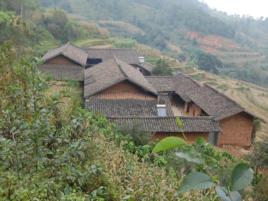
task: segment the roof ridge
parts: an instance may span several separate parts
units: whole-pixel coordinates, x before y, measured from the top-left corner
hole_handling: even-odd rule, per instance
[[[188,79],[189,79],[199,86],[202,87],[202,84],[201,84],[197,81],[192,78],[188,75],[184,74],[186,73],[178,72],[174,77],[175,79],[176,75],[181,75]]]
[[[67,47],[68,49],[71,44],[72,43],[68,42],[63,46],[63,51],[62,49],[61,53],[64,53],[65,50],[67,50]]]
[[[125,77],[128,79],[129,79],[129,76],[127,74],[122,68],[119,62],[121,60],[117,59],[118,58],[114,55],[113,54],[113,58],[119,69],[124,76]]]
[[[69,44],[70,45],[79,49],[83,51],[84,51],[84,49],[74,44],[75,43],[68,42]]]

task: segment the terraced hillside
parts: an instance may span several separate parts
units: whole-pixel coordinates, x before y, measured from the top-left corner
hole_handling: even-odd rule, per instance
[[[264,54],[254,51],[251,49],[246,47],[242,47],[241,45],[234,41],[220,36],[214,35],[202,35],[196,32],[190,32],[187,34],[187,38],[191,40],[195,40],[200,48],[204,51],[208,53],[212,54],[216,56],[222,60],[225,63],[235,64],[237,67],[241,67],[246,66],[253,62],[257,63],[255,62],[262,63],[267,62]]]

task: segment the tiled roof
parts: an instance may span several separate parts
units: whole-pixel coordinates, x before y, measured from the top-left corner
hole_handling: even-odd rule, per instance
[[[88,54],[88,58],[99,58],[103,60],[103,62],[113,59],[115,57],[129,64],[139,64],[139,56],[136,50],[134,49],[117,49],[115,48],[107,49],[90,48],[85,50]]]
[[[85,66],[87,62],[87,60],[88,54],[83,50],[82,49],[75,46],[69,43],[66,44],[58,48],[54,49],[50,51],[42,58],[45,62],[57,56],[62,55],[79,64],[82,66]]]
[[[169,92],[174,91],[176,90],[174,81],[174,77],[172,76],[147,76],[146,78],[158,92]]]
[[[88,97],[93,95],[110,87],[116,84],[124,81],[128,81],[143,89],[143,90],[151,93],[157,96],[157,92],[152,86],[144,77],[141,72],[137,71],[136,69],[124,62],[116,58],[115,58],[99,64],[85,70],[84,97]]]
[[[192,100],[189,97],[189,93],[192,91],[198,91],[201,86],[200,87],[199,83],[198,83],[188,76],[184,75],[186,74],[179,73],[174,77],[176,89],[176,94],[178,94],[181,98],[185,100],[185,102],[189,102]]]
[[[179,117],[180,121],[181,122],[183,126],[180,128],[177,123],[177,118],[175,117],[125,117],[123,118],[108,118],[111,122],[118,126],[119,129],[130,129],[137,128],[143,131],[148,132],[180,132],[189,133],[193,132],[196,133],[219,132],[220,130],[219,123],[209,117]]]
[[[144,63],[140,63],[139,66],[140,66],[146,70],[150,72],[152,72],[154,67],[152,64],[145,62]]]
[[[195,90],[201,87],[198,83],[189,77],[181,73],[176,74],[178,75],[172,76],[147,76],[146,79],[155,87],[158,92],[174,92],[180,96],[185,102],[189,102],[191,101],[188,95],[187,95],[190,91]]]
[[[155,87],[158,92],[170,92],[175,91],[175,93],[179,95],[185,102],[190,102],[192,101],[207,113],[208,115],[213,116],[217,119],[220,120],[239,113],[244,112],[252,116],[254,116],[249,113],[242,107],[237,103],[225,95],[221,93],[207,85],[202,86],[191,78],[181,73],[179,73],[173,77],[169,76],[147,76],[146,79]]]
[[[143,100],[121,99],[123,100],[115,99],[117,100],[111,99],[103,99],[95,97],[92,97],[88,99],[87,98],[86,107],[95,113],[98,113],[108,117],[127,117],[131,116],[135,117],[140,116],[147,116],[155,117],[158,115],[157,112],[157,104],[159,104],[160,99],[150,100]],[[166,96],[164,102],[166,104],[167,110],[167,115],[169,116],[173,116],[173,113],[171,107],[170,100]],[[164,100],[162,96],[161,101]]]
[[[40,71],[46,74],[50,75],[56,80],[64,80],[83,81],[84,79],[84,70],[82,67],[73,65],[64,65],[48,64],[44,64],[39,67]]]
[[[86,102],[86,107],[95,113],[97,113],[110,117],[115,117],[134,116],[157,116],[157,100],[132,100],[128,99],[120,100],[112,100],[93,98],[89,98],[87,104]]]
[[[217,120],[220,120],[234,115],[242,112],[246,112],[244,108],[242,107],[237,103],[228,97],[209,86],[205,85],[197,91],[192,91],[192,92],[188,94],[192,101],[205,111],[208,115],[214,116]]]

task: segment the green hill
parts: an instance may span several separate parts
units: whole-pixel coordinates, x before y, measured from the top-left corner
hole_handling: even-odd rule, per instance
[[[49,0],[41,0],[42,5],[46,7],[56,7],[61,8],[78,19],[84,18],[93,22],[98,26],[108,31],[112,36],[121,37],[129,37],[133,38],[139,42],[149,45],[165,52],[169,52],[175,58],[185,61],[192,61],[197,64],[200,57],[200,51],[207,54],[206,58],[211,65],[218,66],[210,59],[210,55],[214,55],[223,63],[223,67],[216,69],[220,73],[268,87],[268,62],[267,57],[268,53],[266,44],[268,40],[268,19],[255,20],[252,18],[242,18],[235,16],[227,16],[226,14],[209,9],[206,5],[196,0],[138,0],[134,1],[128,0],[104,0],[100,1],[94,0],[61,0],[57,1]],[[206,66],[200,65],[201,68],[212,71],[211,69]]]

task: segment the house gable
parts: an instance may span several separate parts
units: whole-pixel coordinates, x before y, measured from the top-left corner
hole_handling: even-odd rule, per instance
[[[95,95],[111,87],[124,81],[127,81],[149,93],[157,97],[157,92],[152,86],[144,77],[141,73],[126,63],[115,58],[114,58],[85,70],[84,93],[84,97],[87,98]]]
[[[106,89],[105,89],[94,96],[104,99],[127,99],[146,100],[152,100],[156,99],[156,96],[152,95],[152,94],[145,91],[140,87],[134,84],[129,81],[122,81],[122,82],[115,84]]]
[[[73,45],[69,43],[66,44],[58,48],[52,50],[46,53],[42,58],[44,62],[46,62],[60,55],[64,55],[65,57],[70,59],[71,61],[75,62],[81,66],[85,66],[87,61],[88,55],[85,51],[80,48]]]
[[[62,65],[73,65],[82,66],[76,62],[65,56],[60,54],[61,55],[58,55],[46,61],[45,64],[49,64]]]

